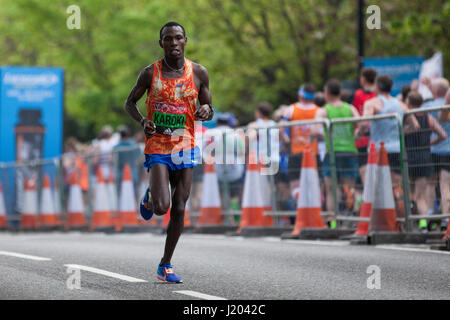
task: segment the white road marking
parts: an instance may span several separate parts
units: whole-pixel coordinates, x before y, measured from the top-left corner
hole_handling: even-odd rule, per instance
[[[403,247],[387,245],[377,245],[374,247],[381,249],[396,250],[403,251],[420,252],[431,253],[446,254],[450,254],[450,251],[446,252],[447,251],[434,250],[430,249],[416,248]]]
[[[38,261],[49,261],[52,259],[48,258],[29,255],[19,253],[4,251],[0,251],[0,255],[4,255],[9,256],[26,259]]]
[[[188,236],[190,237],[188,238],[197,239],[227,239],[228,237],[224,235],[210,235],[196,234],[192,234]]]
[[[63,266],[78,269],[110,277],[119,279],[130,282],[148,282],[148,281],[141,279],[136,278],[108,271],[92,267],[74,264],[67,264]]]
[[[347,246],[350,244],[347,242],[333,241],[313,240],[292,240],[286,239],[288,240],[282,240],[282,243],[287,242],[287,243],[306,244],[320,245],[329,246]]]
[[[208,300],[227,300],[227,299],[220,297],[210,295],[201,293],[199,292],[188,290],[181,290],[179,291],[173,291],[173,292],[186,295],[203,299]]]

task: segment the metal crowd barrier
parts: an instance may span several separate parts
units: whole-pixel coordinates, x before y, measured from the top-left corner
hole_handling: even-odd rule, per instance
[[[393,119],[397,120],[400,142],[400,160],[401,182],[405,212],[404,217],[398,217],[398,221],[403,223],[407,232],[412,231],[412,222],[422,219],[431,220],[450,218],[450,213],[435,214],[428,216],[411,215],[410,182],[407,150],[405,146],[405,137],[403,127],[404,119],[396,114],[370,116],[368,117],[350,118],[296,121],[281,123],[272,126],[254,127],[245,126],[221,133],[222,144],[227,146],[227,135],[238,133],[244,137],[245,153],[248,157],[248,137],[250,131],[265,132],[268,137],[275,131],[288,130],[294,127],[321,128],[324,137],[328,137],[332,190],[332,197],[334,205],[334,211],[328,211],[324,204],[321,215],[327,220],[335,220],[341,223],[355,223],[359,221],[369,221],[369,219],[359,217],[356,211],[353,216],[340,211],[340,199],[337,191],[341,186],[337,178],[338,174],[336,166],[336,154],[333,148],[332,137],[333,129],[337,124],[348,123],[358,123],[362,121],[377,121],[385,119]],[[20,199],[16,198],[20,191],[20,180],[16,176],[33,174],[37,177],[38,187],[42,184],[43,173],[50,173],[53,187],[58,186],[59,196],[58,200],[63,220],[67,214],[68,178],[66,173],[72,169],[63,160],[72,157],[81,157],[88,168],[89,187],[85,190],[85,216],[89,219],[92,215],[96,169],[100,157],[106,154],[97,152],[88,154],[64,154],[58,158],[42,160],[36,160],[25,163],[0,163],[0,179],[2,183],[9,221],[15,223],[20,220]],[[269,175],[270,191],[270,204],[272,209],[265,211],[265,215],[272,215],[276,225],[291,223],[296,215],[296,207],[292,207],[292,194],[290,186],[289,168],[283,167],[280,175]],[[219,182],[221,191],[223,215],[226,217],[225,224],[238,224],[241,212],[241,206],[245,169],[239,182],[229,181],[227,171],[233,167],[224,166],[223,177]],[[136,158],[135,167],[137,177],[133,177],[137,201],[148,183],[148,172],[142,167],[143,159],[141,147],[125,147],[110,153],[109,160],[104,165],[108,166],[115,177],[120,177],[120,156],[122,152],[139,152],[140,156]],[[201,192],[191,192],[191,199],[190,216],[195,220],[199,214],[198,199],[192,199],[201,197]],[[447,110],[450,106],[414,110],[406,112],[404,117],[418,113]],[[202,165],[194,173],[193,190],[200,187],[203,173]],[[279,145],[278,153],[288,158],[293,155],[288,144]],[[266,139],[269,159],[273,150],[269,143],[270,139]],[[119,182],[116,178],[116,191],[119,192]],[[319,162],[319,177],[323,178]],[[338,224],[338,229],[343,225]],[[321,196],[325,198],[324,192]]]

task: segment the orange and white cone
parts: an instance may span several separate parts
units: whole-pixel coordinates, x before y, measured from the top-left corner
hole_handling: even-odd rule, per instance
[[[325,224],[321,216],[321,199],[319,178],[317,168],[317,161],[310,148],[304,149],[302,163],[300,178],[300,187],[301,193],[297,200],[297,214],[293,230],[291,234],[296,236],[300,234],[301,230],[305,228],[325,228]]]
[[[50,183],[50,177],[47,175],[44,176],[42,192],[40,202],[40,208],[39,221],[41,227],[56,227],[56,213],[55,211],[52,191]]]
[[[86,222],[84,214],[84,205],[82,193],[81,188],[79,184],[79,180],[76,172],[73,172],[71,178],[71,184],[69,192],[67,211],[68,211],[68,215],[66,229],[78,228],[86,226]]]
[[[61,214],[62,211],[61,208],[60,196],[58,180],[59,179],[55,178],[55,187],[53,193],[53,197],[55,212],[56,223],[58,226],[62,225]]]
[[[273,220],[272,216],[264,216],[264,209],[265,205],[264,198],[261,187],[254,187],[257,186],[261,186],[260,165],[257,161],[254,151],[251,151],[249,159],[249,163],[246,170],[243,194],[242,203],[242,213],[238,230],[236,231],[240,233],[244,227],[256,227],[273,226]]]
[[[21,215],[20,225],[20,229],[24,230],[37,229],[38,227],[38,222],[37,218],[38,210],[38,204],[36,188],[36,183],[35,179],[29,179],[25,178],[24,187],[24,195],[23,199],[24,203]]]
[[[202,187],[202,195],[200,207],[200,215],[196,224],[202,226],[205,225],[213,225],[222,224],[223,222],[221,203],[218,181],[217,175],[215,171],[214,165],[211,160],[209,163],[205,163],[204,167],[204,171]]]
[[[131,170],[129,165],[125,163],[123,170],[121,187],[120,192],[119,208],[120,228],[125,226],[127,227],[134,226],[138,226],[138,222],[136,213],[137,211],[135,197],[134,187],[131,175]]]
[[[5,204],[3,195],[2,186],[0,182],[0,229],[3,229],[7,227],[6,212]]]
[[[380,146],[379,150],[377,175],[375,187],[375,195],[373,200],[369,231],[390,231],[394,232],[397,231],[396,214],[395,204],[392,185],[391,176],[387,153],[383,142],[380,142]]]
[[[447,226],[446,232],[443,238],[441,239],[444,240],[450,239],[450,218]]]
[[[377,171],[377,157],[376,146],[373,141],[370,145],[368,159],[365,174],[365,181],[363,193],[362,202],[359,215],[360,217],[369,218],[371,214],[372,206],[373,200],[374,202]],[[369,222],[360,221],[358,224],[357,229],[354,235],[357,236],[363,236],[367,235],[369,227]]]
[[[120,218],[118,210],[118,196],[112,169],[109,172],[108,182],[107,180],[106,186],[108,197],[109,207],[112,221],[115,227],[116,231],[120,231],[121,229],[120,222]]]
[[[97,181],[95,189],[94,203],[94,207],[92,220],[91,225],[91,231],[94,230],[113,227],[113,222],[111,218],[111,214],[108,197],[108,193],[105,182],[103,178],[102,172],[100,166],[97,171]]]

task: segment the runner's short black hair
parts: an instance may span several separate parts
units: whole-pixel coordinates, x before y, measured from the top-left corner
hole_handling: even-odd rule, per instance
[[[423,99],[420,93],[416,91],[411,91],[407,96],[407,100],[412,107],[414,108],[418,108],[422,105],[423,101]]]
[[[339,96],[341,91],[341,87],[340,82],[336,79],[331,79],[327,81],[325,85],[326,90],[332,95],[335,96]]]
[[[380,91],[386,93],[390,93],[393,85],[393,81],[391,77],[387,75],[381,75],[376,77],[376,85]]]
[[[324,92],[318,92],[315,94],[314,103],[319,107],[323,107],[326,103],[325,97],[323,93]]]
[[[258,105],[257,109],[262,115],[266,117],[270,117],[270,116],[272,112],[272,106],[269,102],[263,101]]]
[[[371,83],[369,84],[374,84],[377,74],[376,70],[373,68],[366,68],[368,67],[361,69],[361,76],[365,78],[367,82]]]
[[[184,37],[186,37],[186,35],[184,27],[180,24],[176,22],[171,21],[171,22],[166,23],[160,30],[160,40],[162,40],[162,33],[164,29],[164,28],[169,27],[181,27],[181,28],[183,32]]]

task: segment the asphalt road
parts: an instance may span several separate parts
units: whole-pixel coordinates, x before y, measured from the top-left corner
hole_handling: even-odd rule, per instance
[[[216,235],[182,234],[172,262],[175,272],[183,278],[184,284],[167,284],[155,279],[156,269],[162,254],[165,236],[155,234],[123,234],[109,235],[98,233],[23,233],[15,234],[3,232],[0,236],[0,299],[132,299],[171,300],[196,299],[262,300],[267,299],[284,300],[315,299],[450,299],[450,252],[431,251],[425,246],[354,246],[345,241],[313,241],[281,240],[277,238],[247,238]],[[373,280],[377,274],[367,273],[369,266],[380,271],[379,282]],[[380,285],[379,289],[368,289],[368,284]],[[77,269],[80,276],[77,283]]]

